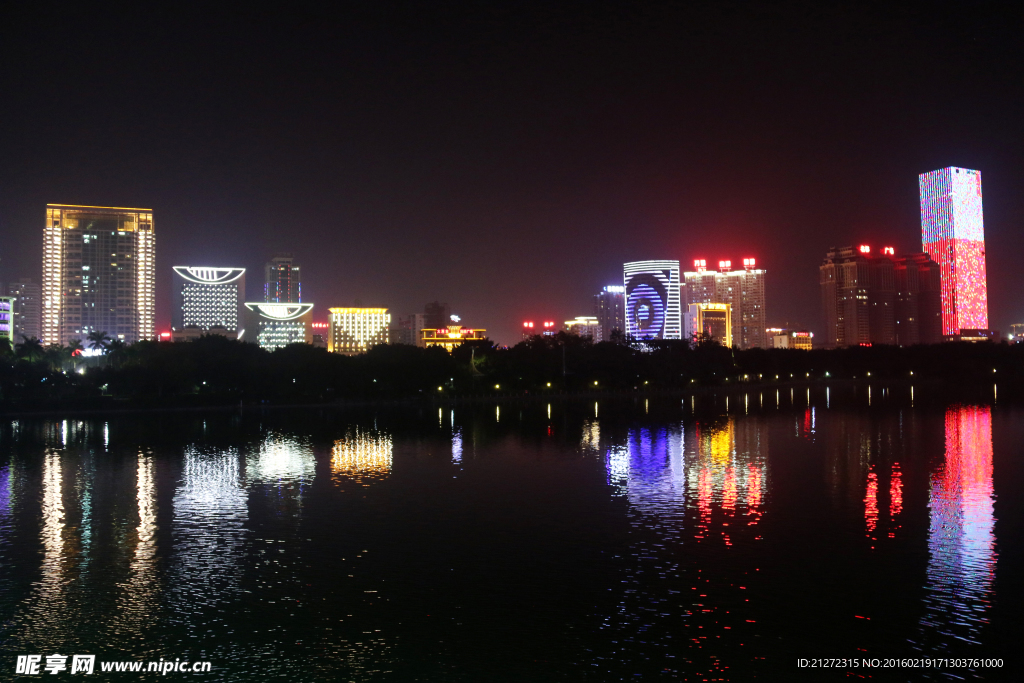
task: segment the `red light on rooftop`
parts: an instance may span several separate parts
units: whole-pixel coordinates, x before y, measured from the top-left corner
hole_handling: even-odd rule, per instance
[[[883,247],[882,250],[882,254],[887,255],[894,255],[894,248],[892,247]]]
[[[556,324],[553,322],[546,322],[548,321],[544,322],[544,327],[546,328],[550,328],[554,326]]]
[[[170,338],[171,336],[171,332],[161,332],[160,335],[161,338]]]
[[[534,323],[532,321],[528,321],[523,323],[524,328],[532,328],[534,327]]]
[[[861,253],[865,254],[870,253],[871,249],[869,245],[860,245],[859,248],[860,253]]]
[[[747,268],[755,267],[756,262],[754,258],[745,258],[744,257],[743,262],[744,267],[749,267]]]

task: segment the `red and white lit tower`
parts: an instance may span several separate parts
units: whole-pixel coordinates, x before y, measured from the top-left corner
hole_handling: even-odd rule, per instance
[[[954,167],[949,167],[919,175],[923,249],[941,268],[942,335],[959,335],[962,329],[988,330],[987,286],[982,203],[982,183],[980,171]]]

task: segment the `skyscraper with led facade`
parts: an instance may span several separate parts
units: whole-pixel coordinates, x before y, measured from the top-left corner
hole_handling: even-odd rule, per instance
[[[682,325],[680,299],[680,266],[678,260],[651,260],[624,263],[624,272],[626,334],[636,339],[682,339]]]
[[[42,343],[66,345],[73,339],[84,340],[91,332],[106,332],[111,338],[129,343],[155,338],[155,240],[153,212],[149,209],[48,204],[46,210],[46,223],[43,229]]]
[[[922,228],[922,247],[941,268],[942,335],[959,335],[962,329],[988,330],[987,287],[982,201],[982,183],[980,171],[954,167],[948,167],[919,175]]]

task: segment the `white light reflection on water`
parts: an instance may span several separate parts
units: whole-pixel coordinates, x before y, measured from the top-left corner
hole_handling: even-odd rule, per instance
[[[224,607],[239,598],[249,536],[246,527],[249,521],[248,496],[243,484],[239,453],[234,450],[220,451],[191,447],[185,451],[181,479],[174,493],[172,531],[173,547],[169,570],[168,603],[172,606],[170,617],[172,623],[185,627],[190,646],[202,644],[214,648],[218,636],[225,637],[230,629],[223,617]],[[287,469],[279,460],[261,471],[265,475],[281,476]]]
[[[311,482],[315,473],[315,463],[311,447],[304,441],[290,437],[278,435],[270,435],[260,445],[255,453],[250,453],[246,460],[246,477],[249,482],[257,482],[267,484],[284,484],[293,483],[304,485]]]
[[[463,456],[463,441],[461,431],[457,429],[453,432],[452,439],[452,460],[453,464],[461,465]]]
[[[980,633],[988,619],[996,562],[993,501],[991,408],[984,406],[952,406],[947,411],[945,419],[945,456],[943,464],[932,474],[929,495],[930,523],[928,544],[930,559],[928,564],[924,616],[921,621],[921,638],[913,644],[922,651],[945,651],[958,644],[980,644]]]

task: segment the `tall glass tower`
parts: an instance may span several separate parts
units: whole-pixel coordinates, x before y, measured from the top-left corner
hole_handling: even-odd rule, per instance
[[[73,339],[84,340],[90,332],[105,332],[112,338],[129,343],[155,337],[155,241],[152,209],[47,204],[43,246],[42,317],[42,343],[65,345]]]
[[[982,183],[980,171],[954,167],[949,167],[919,175],[923,249],[941,268],[942,331],[943,335],[958,335],[962,329],[988,329],[986,261],[984,238],[982,199]]]

